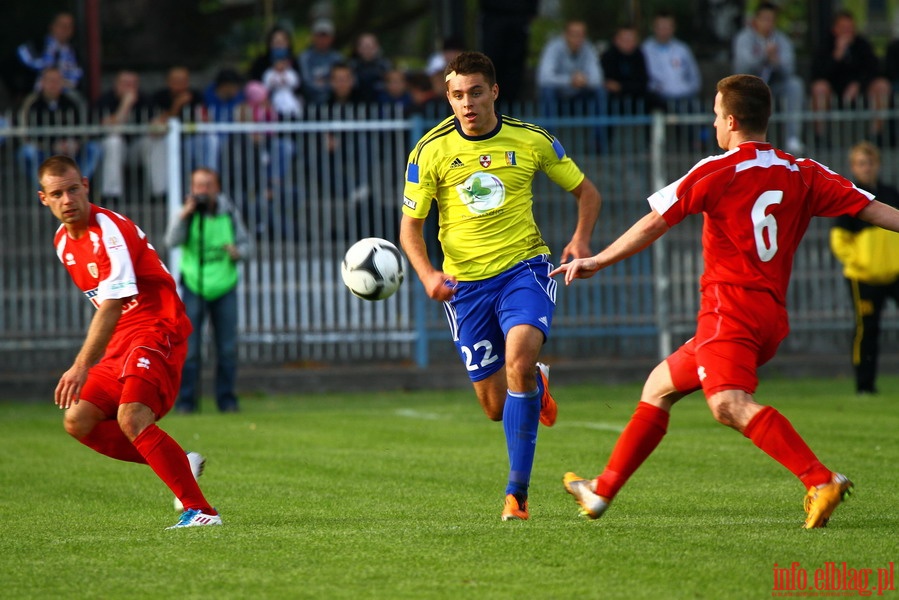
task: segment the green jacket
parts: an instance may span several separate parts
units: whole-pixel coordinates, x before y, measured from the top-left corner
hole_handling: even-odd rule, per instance
[[[217,199],[216,212],[212,214],[195,213],[185,220],[176,215],[168,230],[166,240],[170,247],[181,247],[179,266],[183,285],[191,291],[207,300],[214,300],[233,290],[238,281],[238,264],[225,249],[225,245],[233,245],[238,249],[239,259],[244,259],[250,252],[248,235],[239,215],[225,195],[220,194]],[[201,273],[201,256],[202,260],[202,278]],[[202,232],[202,249],[200,246]]]

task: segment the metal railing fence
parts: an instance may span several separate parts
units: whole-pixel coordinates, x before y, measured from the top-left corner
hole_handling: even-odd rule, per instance
[[[334,114],[324,110],[296,122],[135,124],[112,128],[95,125],[50,128],[18,127],[10,114],[0,125],[0,316],[0,373],[65,367],[80,344],[93,309],[82,299],[55,258],[51,241],[57,223],[37,199],[36,184],[27,166],[28,149],[64,136],[99,151],[99,159],[91,176],[93,201],[128,215],[144,229],[174,271],[177,256],[161,245],[168,220],[181,204],[191,168],[205,164],[221,172],[224,190],[237,202],[255,242],[255,254],[242,268],[240,283],[240,356],[243,365],[310,365],[382,360],[426,367],[435,355],[453,355],[441,307],[426,298],[413,272],[396,295],[382,302],[366,302],[352,296],[342,285],[338,268],[345,249],[358,238],[376,236],[397,241],[405,163],[412,145],[434,121],[375,106]],[[702,219],[694,218],[669,232],[649,250],[613,267],[587,283],[560,290],[552,335],[546,353],[558,358],[656,357],[691,336],[698,300],[698,278],[702,265],[699,235]],[[600,189],[605,203],[594,238],[595,250],[607,244],[648,210],[646,196],[678,177],[702,157],[717,153],[710,109],[698,114],[550,114],[533,105],[514,106],[509,113],[547,127]],[[829,222],[814,221],[797,255],[790,299],[792,333],[783,347],[785,353],[847,352],[852,318],[846,288],[828,243]],[[899,182],[895,130],[899,109],[875,113],[861,110],[791,115],[802,122],[808,155],[840,172],[847,172],[846,150],[855,142],[867,138],[874,118],[886,120],[880,139],[884,181]],[[540,174],[534,184],[536,217],[550,248],[558,255],[573,230],[577,211],[574,199]],[[896,310],[889,310],[885,325],[888,345],[899,333]],[[772,122],[771,140],[781,144],[786,116],[776,115]],[[426,233],[436,239],[436,222],[428,222]],[[823,135],[814,135],[817,121],[823,122]]]

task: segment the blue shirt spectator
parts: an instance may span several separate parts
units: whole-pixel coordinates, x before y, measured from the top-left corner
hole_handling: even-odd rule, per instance
[[[241,76],[235,69],[225,68],[218,72],[213,82],[205,89],[203,102],[206,107],[210,121],[215,122],[234,122],[236,108],[244,101],[243,92],[243,82]]]
[[[336,64],[344,62],[342,55],[332,47],[334,42],[335,29],[332,21],[328,19],[318,19],[312,26],[312,44],[298,56],[302,86],[302,91],[308,103],[321,105],[328,103],[331,91],[330,86],[330,75],[332,67]]]
[[[66,11],[56,14],[49,27],[48,33],[41,44],[26,43],[19,46],[16,51],[19,61],[31,72],[32,86],[35,90],[40,74],[47,68],[54,67],[61,73],[64,81],[64,89],[70,93],[76,92],[83,75],[83,71],[78,62],[76,53],[70,42],[74,34],[75,28],[74,16]]]

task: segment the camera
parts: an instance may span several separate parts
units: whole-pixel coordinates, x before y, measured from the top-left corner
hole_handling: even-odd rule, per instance
[[[208,209],[212,202],[211,196],[204,194],[199,195],[194,195],[193,198],[196,207],[196,211],[200,213],[205,213]]]

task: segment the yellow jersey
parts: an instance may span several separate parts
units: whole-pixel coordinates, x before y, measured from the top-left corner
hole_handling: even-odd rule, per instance
[[[462,281],[477,281],[497,275],[522,260],[549,253],[533,215],[533,178],[538,171],[544,171],[552,181],[567,191],[571,191],[583,181],[585,175],[566,154],[561,144],[544,128],[499,114],[497,127],[490,134],[474,137],[463,134],[454,117],[447,118],[424,135],[412,151],[407,164],[404,188],[404,214],[419,219],[426,218],[435,199],[438,208],[439,238],[445,258],[442,270]]]

